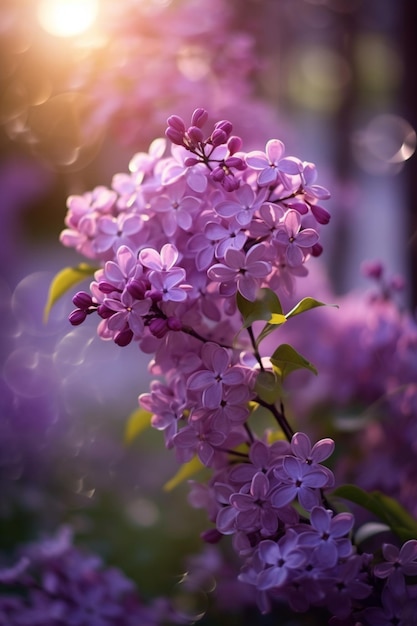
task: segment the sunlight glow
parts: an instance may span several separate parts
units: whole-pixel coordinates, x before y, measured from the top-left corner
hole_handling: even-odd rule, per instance
[[[39,22],[46,32],[58,37],[70,37],[79,35],[87,31],[93,24],[98,14],[98,0],[41,0],[38,5],[37,14]]]

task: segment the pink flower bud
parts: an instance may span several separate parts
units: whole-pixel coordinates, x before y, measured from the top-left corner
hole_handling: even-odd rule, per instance
[[[330,220],[330,213],[325,209],[324,208],[317,205],[311,205],[311,210],[314,216],[318,223],[323,225],[327,224]]]
[[[242,143],[243,143],[241,138],[237,136],[231,136],[228,141],[227,144],[230,154],[234,154],[234,153],[239,151],[242,147]]]
[[[176,130],[181,133],[185,133],[185,124],[182,118],[176,115],[171,115],[167,120],[167,122],[168,126]]]
[[[149,325],[149,329],[152,334],[153,335],[158,338],[163,338],[169,329],[168,328],[167,320],[159,318],[154,318]]]
[[[226,133],[227,137],[229,137],[232,131],[233,127],[232,123],[230,121],[226,120],[221,120],[215,124],[215,129],[217,130],[218,129],[222,130]]]
[[[215,129],[211,135],[210,140],[211,144],[216,147],[221,145],[225,143],[227,140],[227,134],[221,129]]]
[[[237,157],[230,157],[226,159],[225,163],[227,167],[232,167],[239,170],[245,170],[247,166],[245,162],[241,158]]]
[[[224,179],[225,175],[225,174],[224,170],[220,167],[216,167],[210,174],[210,176],[213,180],[217,182],[221,182]]]
[[[100,281],[98,285],[99,290],[103,293],[108,294],[118,290],[116,289],[114,285],[112,285],[106,281]]]
[[[196,126],[190,126],[187,131],[187,134],[193,144],[196,145],[203,142],[204,138],[203,134],[201,130],[201,129]]]
[[[200,128],[202,128],[206,122],[208,118],[208,113],[205,109],[201,108],[198,108],[193,112],[191,120],[191,124]]]
[[[184,135],[183,133],[178,131],[172,127],[168,127],[165,132],[165,136],[173,143],[179,145],[183,145],[184,143]]]
[[[197,158],[193,157],[186,157],[184,160],[184,165],[187,167],[191,167],[199,163],[200,162]]]
[[[222,182],[222,184],[226,191],[230,192],[234,191],[239,188],[240,183],[238,179],[237,179],[232,175],[227,175],[229,176],[225,176]]]

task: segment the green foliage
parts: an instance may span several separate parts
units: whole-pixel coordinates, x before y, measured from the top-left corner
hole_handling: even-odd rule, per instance
[[[270,289],[264,288],[259,290],[257,299],[253,302],[246,299],[238,292],[237,295],[237,304],[238,308],[241,313],[244,320],[244,328],[247,328],[255,322],[260,320],[269,321],[276,316],[284,317],[281,304],[277,295]]]
[[[369,493],[360,488],[355,485],[343,485],[335,490],[332,494],[332,496],[350,501],[358,505],[372,513],[376,516],[384,523],[404,542],[411,539],[417,539],[417,521],[394,499],[378,491],[374,491]]]
[[[255,321],[265,321],[267,322],[258,337],[256,343],[257,345],[276,328],[286,322],[286,318],[282,310],[281,304],[277,295],[270,289],[264,288],[259,290],[258,298],[254,302],[247,300],[238,292],[237,297],[237,306],[243,318],[243,325],[242,329],[249,328]]]
[[[138,408],[129,415],[126,425],[125,430],[125,442],[129,444],[142,432],[151,425],[151,421],[152,413],[141,408]]]
[[[189,462],[185,463],[180,467],[178,471],[164,486],[164,491],[172,491],[176,487],[189,478],[197,473],[205,467],[200,461],[197,457],[193,457]]]
[[[317,369],[291,346],[288,344],[281,344],[274,352],[270,359],[276,372],[278,372],[282,380],[290,373],[298,369],[307,369],[311,371],[315,374],[317,374]]]
[[[70,289],[87,278],[93,275],[97,268],[91,266],[85,263],[80,263],[78,266],[65,268],[59,272],[52,281],[49,290],[47,300],[44,310],[44,322],[46,323],[53,305]]]
[[[265,321],[266,323],[256,339],[256,347],[259,347],[260,343],[264,339],[278,327],[284,324],[290,318],[317,307],[326,306],[325,304],[310,297],[304,298],[287,313],[284,314],[280,301],[275,292],[268,288],[264,288],[259,290],[257,299],[253,302],[246,299],[238,292],[237,295],[237,305],[243,319],[243,325],[241,330],[251,327],[254,322],[259,321]]]

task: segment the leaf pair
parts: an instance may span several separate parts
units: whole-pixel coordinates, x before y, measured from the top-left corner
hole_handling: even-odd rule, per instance
[[[257,299],[253,302],[246,299],[238,292],[237,297],[237,305],[243,319],[243,323],[242,330],[251,327],[255,321],[265,321],[266,323],[256,339],[256,347],[259,347],[261,341],[265,338],[278,327],[285,323],[290,318],[317,307],[326,306],[325,304],[310,297],[304,298],[287,313],[284,314],[280,301],[275,292],[268,288],[263,288],[259,290]]]
[[[256,321],[266,321],[265,325],[255,340],[255,347],[258,348],[261,342],[277,328],[287,322],[290,318],[317,307],[325,306],[325,304],[310,297],[304,298],[286,314],[284,314],[279,298],[271,289],[265,288],[259,290],[257,299],[253,302],[246,299],[238,292],[237,299],[237,305],[243,319],[243,325],[241,330],[250,328]],[[289,344],[280,344],[269,358],[273,369],[259,372],[255,389],[260,399],[269,404],[274,404],[281,395],[282,381],[292,372],[298,369],[307,369],[317,374],[316,368]]]

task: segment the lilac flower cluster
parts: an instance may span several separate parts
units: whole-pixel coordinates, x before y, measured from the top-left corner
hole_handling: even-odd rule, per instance
[[[162,598],[147,606],[140,598],[134,583],[116,568],[106,567],[99,557],[93,554],[83,552],[72,544],[72,530],[68,527],[62,527],[55,536],[21,548],[20,555],[14,565],[0,569],[0,621],[1,625],[62,626],[134,626],[156,626],[167,623],[185,623],[184,618],[177,614],[166,599]]]
[[[61,242],[102,263],[90,287],[90,292],[77,292],[73,301],[77,308],[70,314],[70,321],[77,326],[90,314],[97,313],[101,319],[98,330],[100,336],[123,346],[135,340],[145,353],[156,353],[151,368],[153,373],[164,376],[166,382],[154,381],[149,393],[141,395],[140,404],[153,414],[153,426],[164,431],[167,447],[175,446],[180,461],[185,462],[195,454],[208,466],[224,458],[228,450],[248,440],[244,425],[250,411],[248,401],[253,398],[256,379],[249,337],[233,344],[232,338],[240,330],[241,322],[236,306],[236,293],[253,302],[262,286],[284,291],[290,290],[295,276],[306,272],[305,263],[311,255],[320,253],[319,226],[328,221],[328,213],[316,203],[330,194],[315,182],[315,167],[294,157],[283,157],[283,144],[278,140],[269,140],[265,151],[243,152],[241,138],[232,135],[232,124],[227,121],[219,121],[206,139],[202,129],[208,117],[206,110],[196,109],[188,128],[179,116],[170,116],[166,133],[174,143],[170,156],[164,157],[165,140],[154,140],[148,154],[138,153],[131,161],[131,174],[117,174],[110,189],[99,188],[82,196],[71,196],[68,201],[67,227],[61,235]]]
[[[100,264],[89,290],[76,293],[70,322],[78,326],[94,313],[99,316],[98,334],[122,347],[133,342],[153,357],[149,367],[155,378],[148,392],[139,396],[140,406],[149,413],[153,427],[163,432],[166,448],[173,449],[180,463],[196,462],[212,471],[207,483],[192,482],[190,501],[193,506],[206,509],[213,526],[202,535],[207,542],[216,543],[223,535],[231,535],[234,548],[243,565],[238,579],[254,589],[260,609],[266,613],[276,601],[285,603],[299,613],[315,607],[327,609],[333,620],[351,620],[372,607],[388,615],[393,605],[376,591],[393,586],[374,582],[389,577],[377,556],[359,551],[354,542],[355,519],[351,512],[338,511],[327,494],[336,481],[326,462],[332,454],[335,442],[327,436],[313,444],[305,432],[294,432],[285,415],[281,382],[286,367],[313,367],[290,347],[281,345],[271,356],[260,352],[260,342],[291,315],[284,316],[277,297],[290,294],[297,277],[307,275],[306,261],[321,254],[320,228],[329,221],[329,213],[320,205],[330,194],[317,183],[316,167],[293,156],[286,156],[282,141],[269,139],[264,150],[243,151],[241,138],[232,134],[232,124],[226,120],[217,121],[209,134],[203,132],[209,116],[205,109],[195,109],[189,126],[177,115],[169,116],[166,136],[173,145],[167,157],[165,139],[154,140],[148,152],[135,155],[130,164],[130,174],[116,174],[110,189],[99,187],[87,194],[69,197],[65,229],[61,235],[61,242]],[[278,422],[279,430],[259,432],[254,423],[260,406]],[[413,561],[404,569],[404,592],[414,597],[409,577],[414,567],[413,549],[403,546],[400,559]],[[265,317],[260,293],[276,299]],[[244,306],[252,312],[241,326]],[[260,319],[267,323],[256,338]],[[391,558],[393,550],[387,549],[383,556]]]
[[[353,514],[346,512],[334,513],[326,502],[323,491],[334,485],[333,473],[322,463],[333,453],[334,445],[332,439],[322,439],[312,446],[307,435],[300,432],[294,434],[290,442],[278,441],[270,445],[257,438],[250,447],[247,462],[230,464],[216,471],[204,489],[200,483],[194,483],[190,498],[193,506],[205,506],[216,526],[216,531],[208,531],[206,539],[216,542],[222,534],[233,535],[233,546],[244,562],[238,580],[255,587],[258,605],[263,612],[271,611],[272,601],[286,601],[295,612],[304,612],[314,607],[327,607],[331,614],[342,619],[349,617],[358,601],[367,598],[371,593],[368,568],[370,556],[366,554],[357,554],[350,535],[354,522]]]
[[[192,325],[194,337],[201,330],[206,338],[211,330],[218,334],[222,315],[226,323],[235,310],[234,299],[237,291],[250,300],[255,300],[257,289],[265,285],[282,292],[290,289],[295,276],[306,273],[305,263],[311,255],[320,255],[319,227],[328,222],[329,213],[317,203],[330,196],[326,190],[315,183],[316,173],[314,165],[293,157],[283,157],[283,144],[278,140],[268,141],[265,151],[242,152],[242,140],[232,134],[232,124],[227,121],[218,122],[209,136],[205,139],[202,128],[208,117],[206,110],[196,109],[188,129],[178,116],[170,116],[167,137],[174,141],[170,156],[164,157],[166,146],[164,138],[155,140],[147,153],[136,154],[130,164],[131,173],[115,175],[110,189],[99,187],[81,196],[73,196],[68,199],[67,228],[61,233],[61,243],[76,249],[86,257],[104,263],[91,287],[91,295],[77,294],[75,301],[77,308],[70,321],[81,323],[88,314],[96,310],[103,319],[99,333],[121,345],[134,340],[147,352],[150,336],[162,338],[168,330],[183,330]]]

